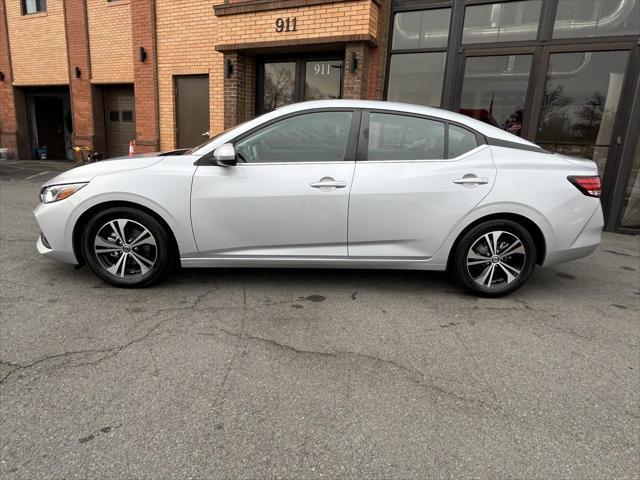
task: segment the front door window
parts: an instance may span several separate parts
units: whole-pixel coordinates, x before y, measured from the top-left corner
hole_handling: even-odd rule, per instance
[[[316,59],[307,59],[301,58],[284,61],[268,61],[261,64],[261,82],[259,86],[261,90],[260,113],[266,113],[286,105],[307,100],[337,99],[342,97],[343,61],[337,58],[325,57]]]
[[[609,149],[628,57],[628,51],[601,51],[591,52],[552,53],[550,57],[543,102],[536,139],[536,143],[550,150],[591,159],[597,163],[600,173],[603,173]]]

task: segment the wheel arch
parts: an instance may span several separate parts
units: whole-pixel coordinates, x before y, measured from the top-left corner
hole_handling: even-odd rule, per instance
[[[78,265],[84,265],[86,262],[84,257],[81,238],[85,227],[92,216],[107,209],[121,207],[133,208],[144,212],[155,218],[165,229],[169,238],[171,247],[174,251],[176,259],[179,259],[179,249],[175,234],[166,220],[159,214],[150,208],[135,202],[123,201],[105,201],[92,206],[82,213],[76,222],[73,228],[72,239],[73,252],[78,262]]]
[[[547,242],[541,228],[532,220],[522,215],[514,213],[501,212],[486,215],[475,220],[468,225],[458,234],[449,252],[447,260],[447,270],[449,270],[456,251],[459,244],[466,233],[476,226],[487,221],[496,220],[509,220],[517,223],[524,227],[531,235],[534,241],[536,248],[536,264],[542,265],[545,259],[547,250]]]

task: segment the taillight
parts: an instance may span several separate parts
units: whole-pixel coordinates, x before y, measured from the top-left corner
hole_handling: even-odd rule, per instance
[[[581,191],[585,195],[593,197],[601,197],[601,181],[599,176],[568,176],[567,179]]]

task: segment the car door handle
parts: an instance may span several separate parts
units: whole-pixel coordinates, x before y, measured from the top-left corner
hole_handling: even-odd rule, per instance
[[[464,176],[464,177],[454,180],[453,183],[465,185],[472,185],[476,184],[476,185],[489,183],[489,179],[485,177],[469,176]]]
[[[310,186],[314,188],[326,189],[337,188],[345,188],[347,185],[347,183],[343,181],[327,180],[319,180],[321,181],[311,183]]]

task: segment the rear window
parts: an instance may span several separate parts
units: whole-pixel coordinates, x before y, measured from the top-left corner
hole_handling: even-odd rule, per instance
[[[448,152],[448,158],[454,158],[460,156],[477,147],[478,145],[476,137],[474,133],[464,128],[450,124],[449,127]]]

